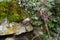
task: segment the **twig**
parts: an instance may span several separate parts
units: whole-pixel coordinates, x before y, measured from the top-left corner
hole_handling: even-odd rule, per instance
[[[59,30],[56,36],[56,40],[60,40],[59,39],[60,30]]]
[[[35,36],[31,39],[34,40],[36,37],[37,39],[41,40],[39,36]],[[39,38],[37,38],[37,37],[38,37]]]
[[[48,35],[49,39],[51,40],[51,38],[48,26],[46,21],[44,21],[45,25]]]

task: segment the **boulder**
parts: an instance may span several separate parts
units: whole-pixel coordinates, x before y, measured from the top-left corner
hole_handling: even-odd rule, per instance
[[[4,24],[5,25],[0,25],[0,35],[8,35],[13,34],[18,35],[23,33],[32,31],[33,29],[32,25],[30,24],[26,25],[21,23],[10,23],[8,27]]]

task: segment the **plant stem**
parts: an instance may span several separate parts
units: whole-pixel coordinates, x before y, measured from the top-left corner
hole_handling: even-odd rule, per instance
[[[51,38],[48,26],[46,21],[44,21],[45,25],[48,35],[49,39],[51,40]]]

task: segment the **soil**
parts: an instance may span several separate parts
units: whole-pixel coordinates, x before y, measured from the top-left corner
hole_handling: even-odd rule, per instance
[[[0,40],[6,40],[4,39],[11,37],[16,39],[14,40],[32,40],[32,39],[34,36],[33,31],[25,33],[24,33],[16,36],[15,34],[15,38],[13,34],[10,35],[0,36]]]

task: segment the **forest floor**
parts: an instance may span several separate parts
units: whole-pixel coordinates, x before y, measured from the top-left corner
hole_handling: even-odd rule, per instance
[[[31,39],[35,36],[34,35],[32,31],[31,32],[25,33],[15,36],[15,40],[33,40]],[[7,38],[11,38],[9,37],[14,38],[14,35],[13,34],[11,35],[0,36],[0,40],[5,40]]]

